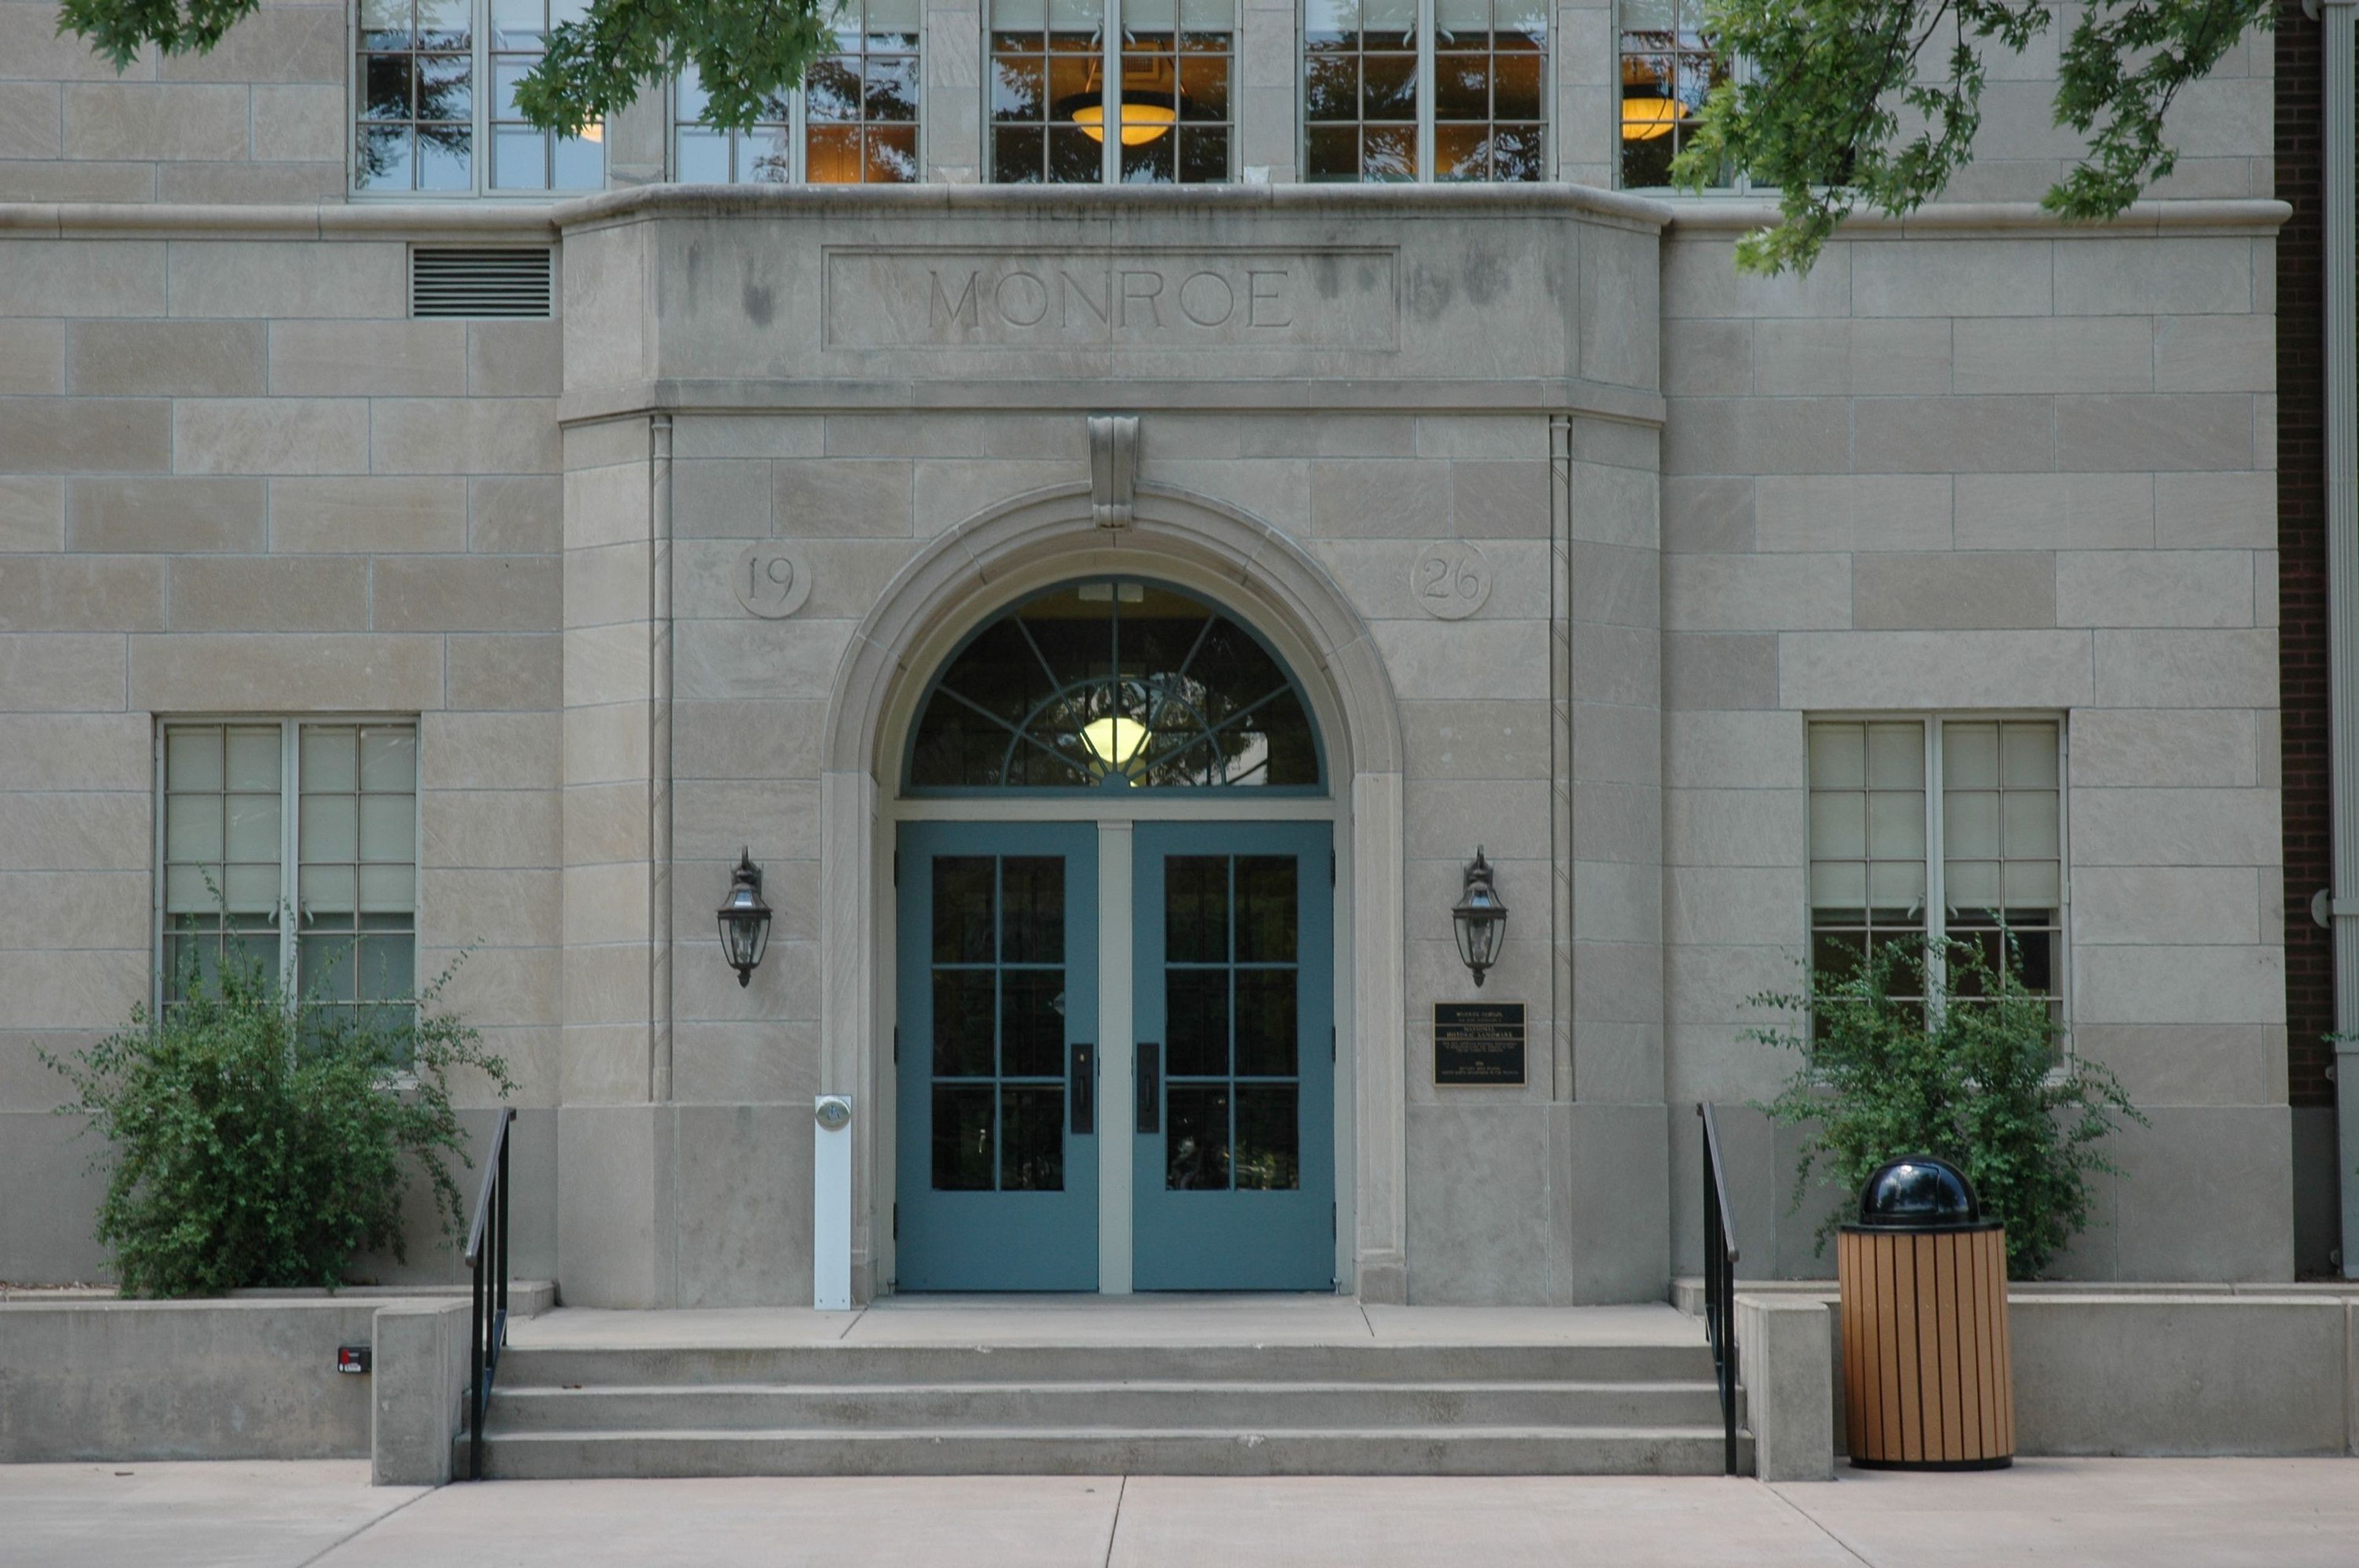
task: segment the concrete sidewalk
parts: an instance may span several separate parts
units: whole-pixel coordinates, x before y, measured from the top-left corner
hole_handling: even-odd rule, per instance
[[[2344,1568],[2359,1559],[2359,1462],[2318,1460],[2033,1460],[1999,1474],[1901,1476],[1845,1472],[1835,1485],[1772,1487],[1721,1478],[1256,1479],[1134,1477],[604,1481],[461,1485],[431,1492],[367,1487],[367,1465],[354,1463],[0,1466],[0,1566],[55,1568],[336,1568],[562,1564],[826,1565],[944,1564],[962,1568],[1087,1568],[1443,1565],[1664,1568],[1960,1568],[2016,1560],[2117,1568]]]

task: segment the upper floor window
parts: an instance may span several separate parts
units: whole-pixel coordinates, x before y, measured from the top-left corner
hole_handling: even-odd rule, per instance
[[[759,124],[747,131],[724,131],[701,124],[706,98],[692,67],[682,75],[675,92],[676,171],[679,180],[701,183],[911,183],[919,179],[919,10],[918,0],[847,0],[834,15],[834,50],[810,64],[802,91],[772,97]]]
[[[2060,726],[2051,719],[1909,719],[1814,721],[1809,725],[1810,892],[1812,965],[1836,977],[1854,972],[1876,948],[1897,943],[1940,956],[1950,944],[1971,944],[1994,972],[2010,962],[2027,988],[2060,1003],[2063,899]]]
[[[1696,116],[1712,90],[1731,78],[1731,66],[1704,36],[1705,0],[1621,0],[1620,86],[1621,184],[1631,189],[1669,186],[1671,160],[1685,147]],[[1738,183],[1723,175],[1711,183],[1724,186]]]
[[[583,0],[360,0],[353,179],[357,190],[453,194],[596,189],[604,184],[603,126],[592,124],[579,137],[557,137],[526,124],[515,106],[515,87],[543,53],[549,30],[583,14]]]
[[[1529,181],[1546,178],[1548,19],[1544,0],[1306,0],[1304,17],[1303,171],[1310,181]]]
[[[162,998],[168,1005],[180,995],[191,973],[211,973],[234,953],[284,987],[370,1022],[372,1010],[406,1008],[414,989],[418,838],[416,723],[408,721],[241,720],[168,724],[163,728],[158,956]]]
[[[990,0],[990,178],[999,183],[1212,183],[1233,179],[1232,83],[1235,25],[1235,0]],[[1120,133],[1108,138],[1110,120]]]

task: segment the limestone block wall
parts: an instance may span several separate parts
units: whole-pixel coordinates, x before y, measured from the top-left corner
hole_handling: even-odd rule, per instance
[[[63,1085],[34,1054],[71,1049],[123,1024],[151,987],[156,721],[179,715],[417,714],[420,727],[420,982],[466,952],[448,998],[508,1060],[520,1084],[518,1269],[548,1269],[552,1249],[559,918],[560,495],[553,400],[560,380],[557,321],[408,320],[404,243],[394,237],[327,238],[308,215],[237,239],[165,229],[77,236],[28,222],[0,229],[0,1132],[18,1200],[0,1206],[0,1276],[22,1281],[98,1278],[103,1260],[88,1234],[97,1190],[71,1123],[49,1116]],[[409,1277],[451,1277],[451,1257],[430,1247],[413,1251]]]
[[[1688,1267],[1699,1249],[1692,1100],[1733,1106],[1772,1093],[1792,1059],[1738,1037],[1765,1020],[1744,999],[1796,984],[1807,929],[1804,716],[1858,711],[2028,708],[2064,716],[2071,1049],[2111,1065],[2154,1122],[2115,1145],[2127,1178],[2105,1184],[2098,1222],[2058,1268],[2076,1277],[2282,1280],[2291,1270],[2277,774],[2272,206],[2102,231],[1984,232],[1959,225],[1854,229],[1805,280],[1738,279],[1726,236],[1705,222],[1676,226],[1665,249],[1664,559],[1668,1095],[1674,1109],[1673,1215]],[[1742,1112],[1725,1120],[1747,1267],[1781,1274],[1828,1272],[1808,1240],[1815,1214],[1788,1216],[1791,1143]]]
[[[0,201],[247,203],[342,199],[347,187],[349,4],[271,4],[231,30],[211,54],[163,59],[147,49],[121,74],[75,36],[57,37],[58,7],[47,0],[0,0]]]

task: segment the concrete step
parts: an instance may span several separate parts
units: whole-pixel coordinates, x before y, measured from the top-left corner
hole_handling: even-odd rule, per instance
[[[1177,1432],[1101,1427],[930,1430],[549,1432],[492,1435],[484,1450],[485,1476],[506,1479],[644,1476],[997,1475],[1708,1475],[1723,1470],[1722,1433],[1716,1425],[1563,1428],[1511,1426]],[[460,1474],[466,1473],[464,1440],[455,1449]],[[1739,1458],[1749,1470],[1749,1440]]]
[[[822,1345],[571,1348],[510,1346],[501,1357],[498,1388],[772,1384],[796,1386],[866,1384],[1194,1382],[1444,1383],[1472,1381],[1578,1382],[1707,1381],[1712,1376],[1709,1350],[1700,1341],[1691,1345],[1379,1343],[1227,1344]]]
[[[580,1388],[508,1386],[504,1379],[494,1398],[492,1435],[680,1430],[739,1432],[1113,1428],[1176,1433],[1257,1430],[1710,1426],[1720,1420],[1716,1389],[1711,1382],[1665,1379],[1630,1382],[1504,1381],[1060,1381],[1036,1383],[589,1385]]]

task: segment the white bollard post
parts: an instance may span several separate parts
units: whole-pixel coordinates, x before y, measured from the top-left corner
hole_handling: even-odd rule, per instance
[[[813,1256],[814,1307],[822,1311],[849,1311],[852,1307],[853,1105],[849,1096],[823,1095],[815,1099]]]

